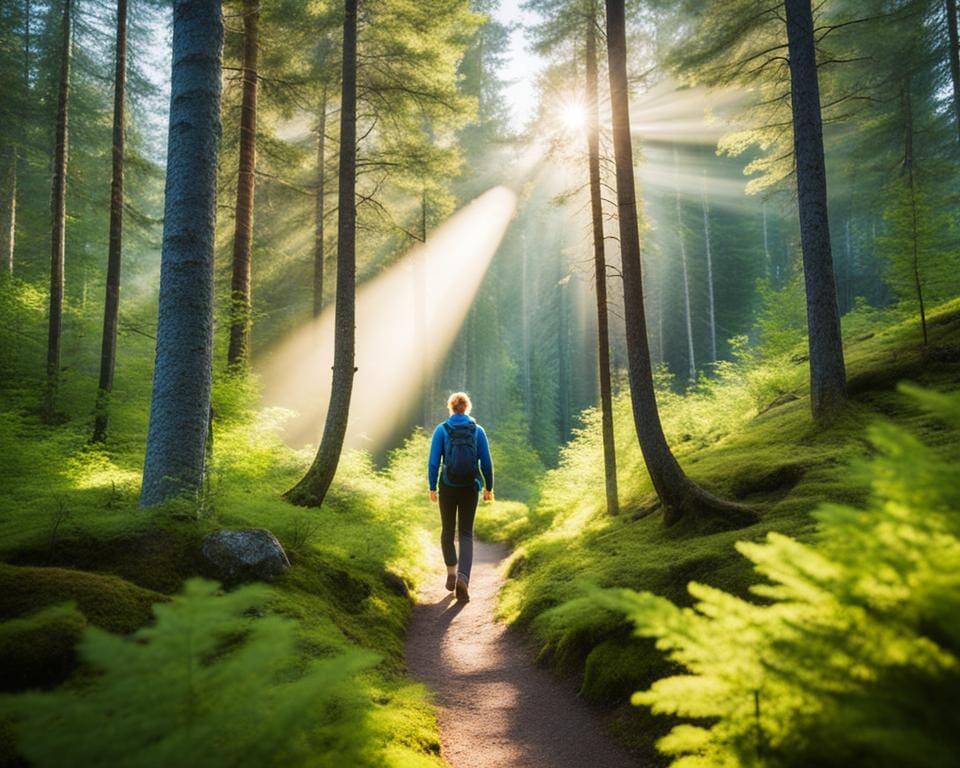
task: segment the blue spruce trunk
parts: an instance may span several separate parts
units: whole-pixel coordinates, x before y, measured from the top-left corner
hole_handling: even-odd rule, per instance
[[[174,0],[173,60],[157,343],[150,418],[140,505],[147,508],[178,495],[196,493],[202,486],[212,375],[214,249],[217,162],[220,132],[221,53],[223,38],[220,0]]]

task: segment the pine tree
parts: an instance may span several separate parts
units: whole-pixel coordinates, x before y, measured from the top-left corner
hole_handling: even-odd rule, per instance
[[[338,218],[337,277],[333,379],[329,404],[322,438],[314,461],[304,478],[284,495],[289,501],[305,506],[319,506],[325,497],[337,468],[346,432],[355,370],[355,284],[357,132],[357,0],[346,0],[343,28]]]
[[[176,0],[174,7],[172,81],[156,358],[140,507],[150,507],[179,495],[198,493],[202,487],[210,410],[212,373],[214,245],[216,213],[216,176],[220,129],[221,60],[223,33],[220,0]]]
[[[124,197],[123,186],[124,176],[126,60],[127,32],[127,0],[118,0],[116,11],[116,54],[114,84],[113,142],[112,151],[112,174],[110,204],[109,244],[99,381],[92,442],[103,442],[106,438],[108,418],[109,399],[112,391],[116,358],[119,309]]]
[[[241,109],[239,163],[236,201],[232,269],[230,325],[230,335],[228,351],[228,364],[235,372],[248,364],[251,318],[251,280],[257,133],[258,62],[260,0],[243,0],[243,15],[242,105]]]
[[[647,469],[664,509],[665,522],[672,525],[686,515],[694,519],[715,518],[722,524],[735,526],[748,524],[756,518],[749,510],[717,498],[702,489],[686,476],[667,445],[657,408],[645,318],[639,235],[628,100],[627,61],[624,0],[606,0],[607,20],[607,37],[614,150],[616,161],[616,183],[630,384],[636,430]]]
[[[67,164],[68,152],[68,112],[72,49],[72,0],[64,0],[62,12],[60,33],[61,39],[55,138],[52,161],[51,202],[51,252],[50,275],[49,314],[47,354],[47,376],[44,407],[44,416],[47,421],[56,420],[56,404],[60,373],[61,341],[64,287]]]
[[[807,301],[807,318],[810,364],[810,390],[813,415],[818,420],[828,419],[843,407],[846,397],[845,368],[828,220],[826,176],[813,18],[810,0],[785,0],[791,86],[792,115],[802,250]]]
[[[587,143],[595,285],[597,320],[597,353],[606,500],[608,514],[616,516],[619,512],[616,454],[613,424],[611,371],[607,287],[607,272],[603,220],[600,164],[598,71],[597,60],[597,4],[591,1],[588,15],[584,18],[585,34],[585,83],[587,118]]]

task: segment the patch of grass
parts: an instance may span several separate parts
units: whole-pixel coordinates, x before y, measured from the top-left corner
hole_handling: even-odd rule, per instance
[[[506,510],[496,532],[517,547],[508,568],[509,580],[500,596],[501,617],[533,634],[545,663],[579,677],[583,697],[619,708],[616,717],[623,739],[652,756],[652,741],[666,729],[649,713],[635,713],[627,702],[629,694],[670,670],[651,644],[632,639],[623,619],[590,602],[590,586],[625,587],[661,594],[679,605],[690,605],[687,583],[698,580],[745,598],[757,577],[733,546],[738,541],[757,541],[773,530],[808,541],[818,528],[811,512],[824,500],[861,506],[869,488],[859,465],[872,453],[864,434],[869,423],[892,416],[928,444],[939,446],[960,461],[960,435],[939,425],[894,386],[905,378],[935,390],[952,391],[960,387],[960,364],[921,349],[914,317],[894,321],[884,315],[845,347],[852,400],[843,415],[825,426],[815,425],[810,417],[806,363],[796,349],[766,362],[755,360],[722,368],[719,376],[683,397],[665,390],[658,394],[668,439],[684,469],[699,483],[721,496],[740,500],[759,511],[760,522],[746,529],[705,534],[692,524],[664,528],[636,439],[628,395],[616,398],[615,420],[622,513],[613,519],[605,513],[602,454],[596,413],[586,413],[584,430],[564,449],[560,466],[545,475],[538,505],[522,518],[517,510]],[[931,350],[960,347],[960,301],[955,300],[930,311]],[[783,390],[798,395],[766,410],[765,398]]]

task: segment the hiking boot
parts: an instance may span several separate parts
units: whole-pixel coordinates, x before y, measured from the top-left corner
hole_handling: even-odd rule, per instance
[[[447,591],[454,591],[457,581],[457,574],[453,573],[448,573],[447,575],[445,587]]]
[[[461,602],[469,602],[468,583],[466,578],[461,574],[457,574],[455,588],[456,599]]]

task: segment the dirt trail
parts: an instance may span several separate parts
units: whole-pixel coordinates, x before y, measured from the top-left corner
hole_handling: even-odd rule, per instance
[[[407,658],[412,676],[433,690],[438,705],[442,753],[451,768],[616,768],[638,764],[605,734],[603,723],[550,672],[534,667],[532,657],[518,637],[494,620],[495,597],[501,583],[500,564],[508,551],[500,546],[476,542],[469,604],[458,604],[444,588],[442,572],[423,591],[415,608],[407,645]]]

